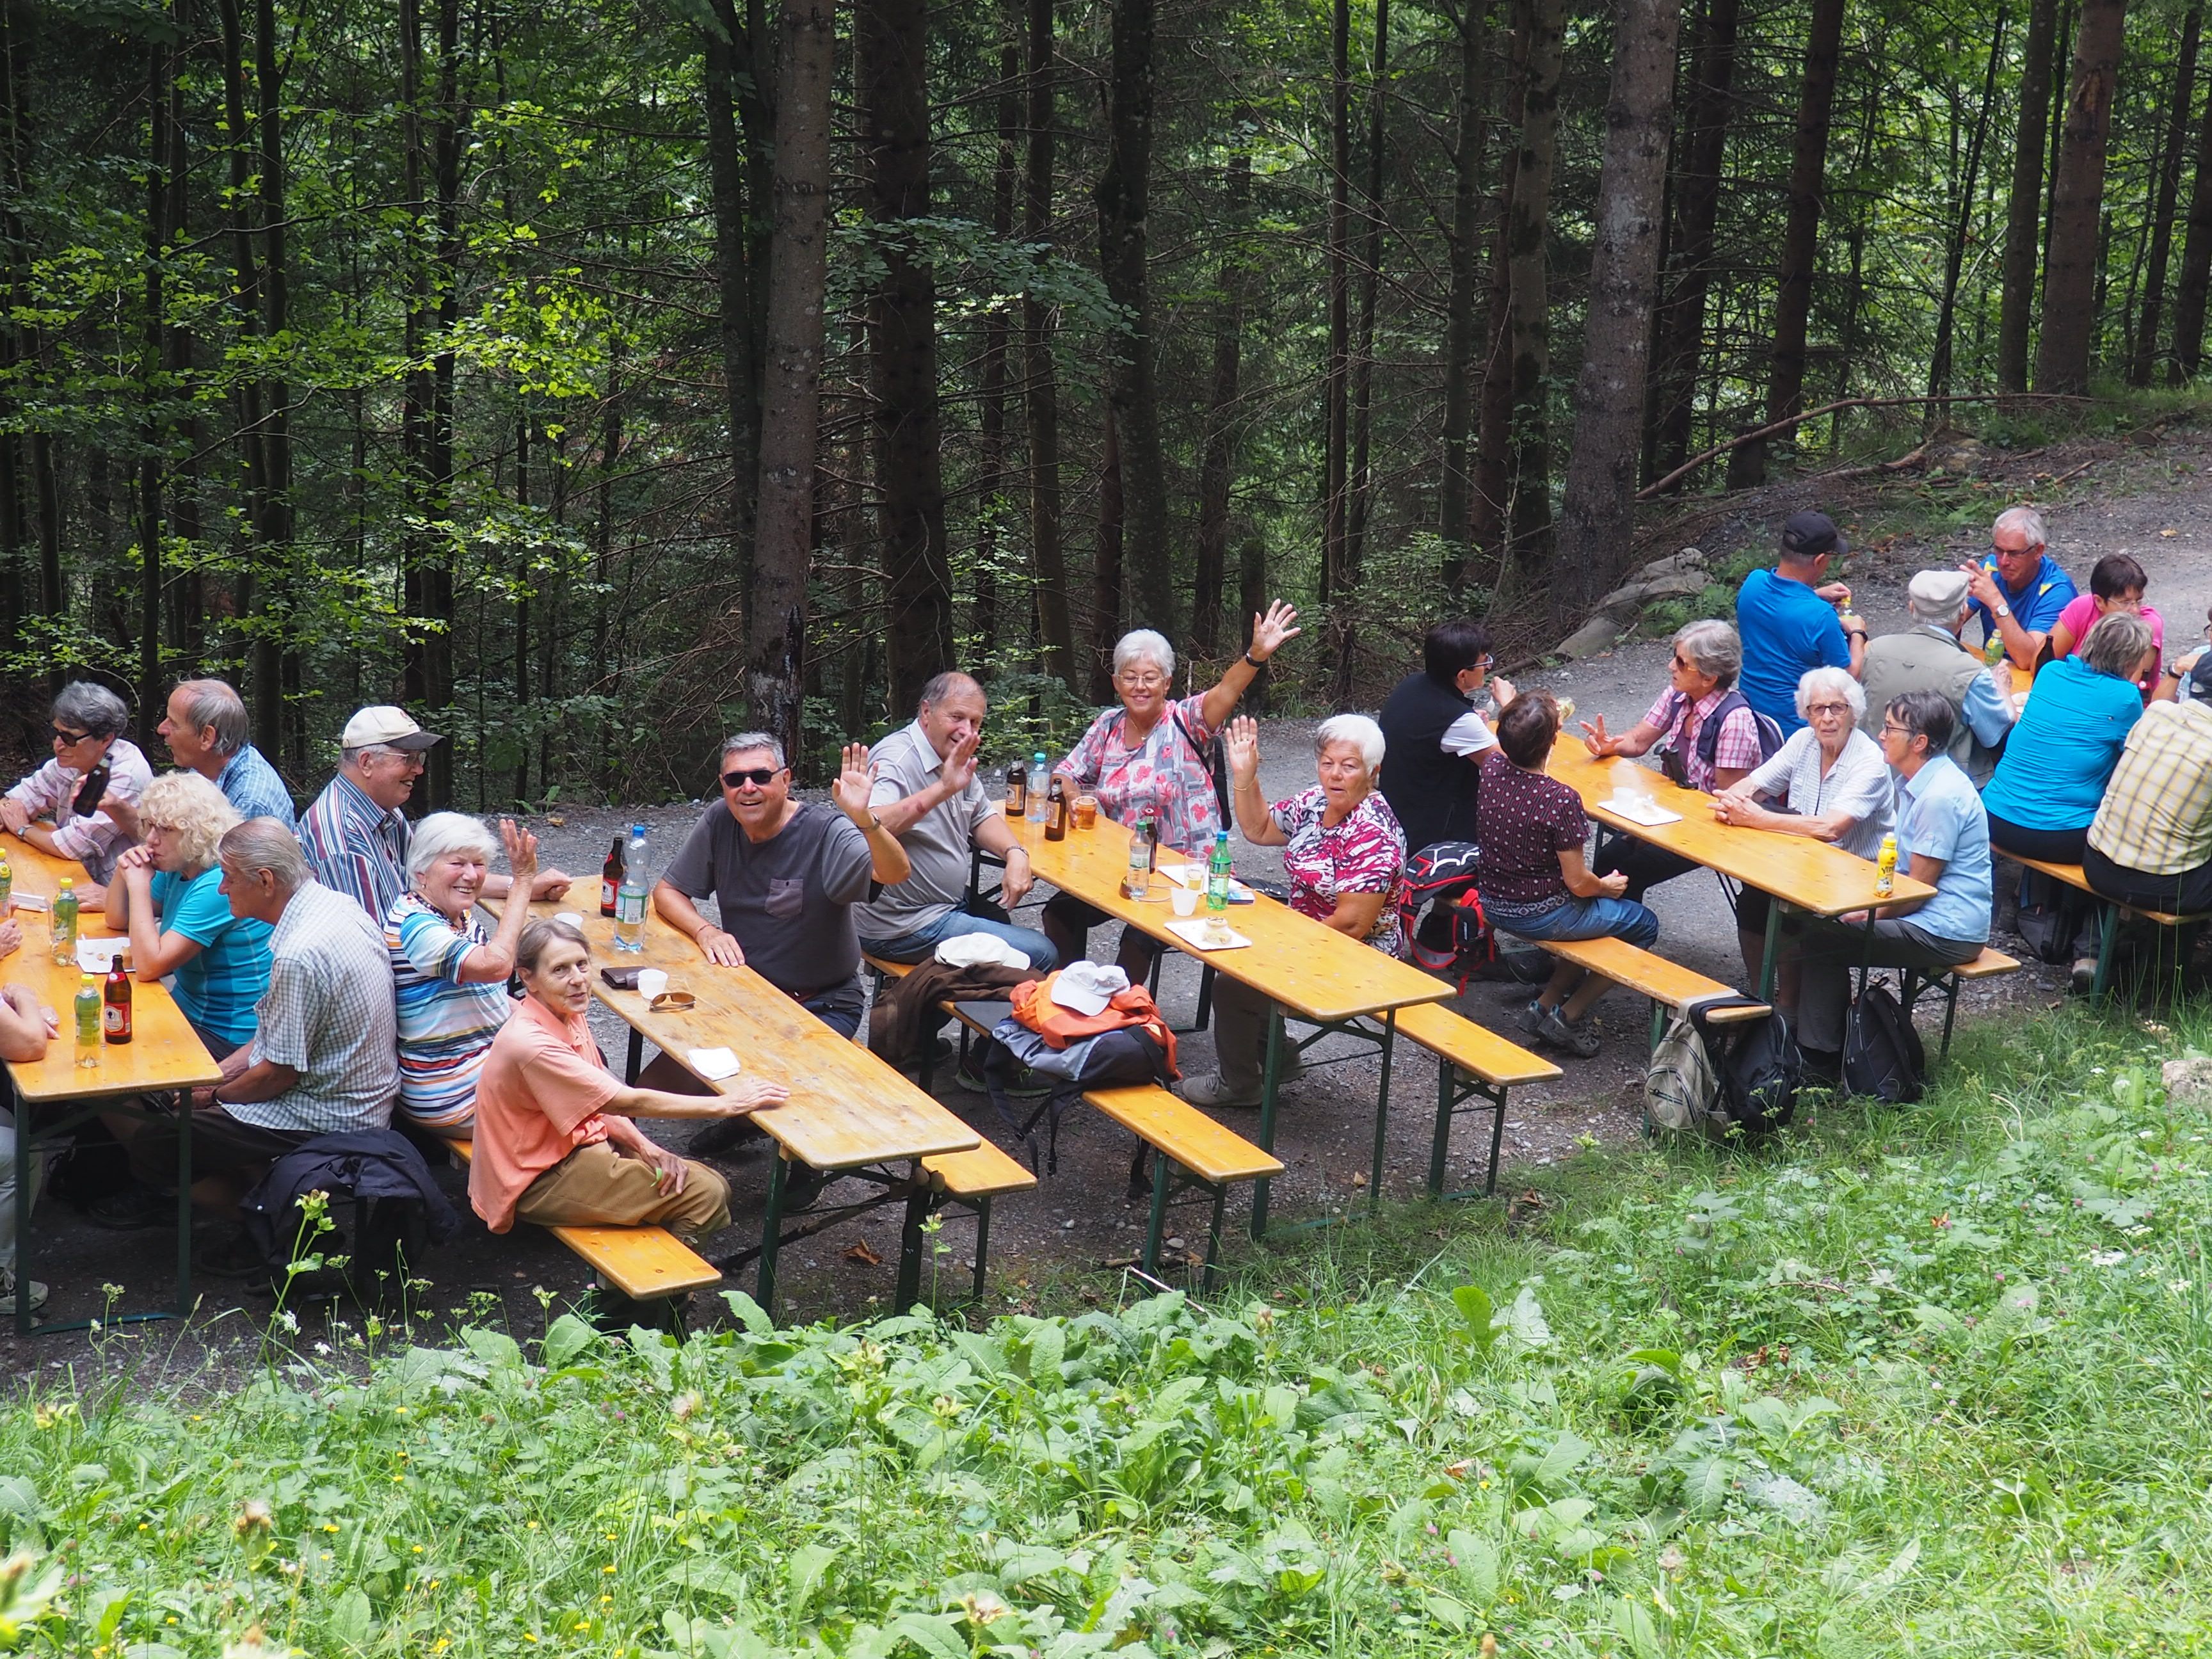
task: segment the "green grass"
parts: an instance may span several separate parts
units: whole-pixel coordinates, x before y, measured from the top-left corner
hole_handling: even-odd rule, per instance
[[[1464,1655],[1489,1631],[1509,1655],[2097,1655],[2202,1651],[2210,1637],[2212,1409],[2202,1240],[2212,1212],[2212,1143],[2203,1114],[2166,1101],[2155,1062],[2184,1042],[2063,1014],[1968,1033],[1935,1097],[1907,1111],[1829,1110],[1756,1157],[1644,1147],[1589,1153],[1559,1174],[1530,1229],[1509,1236],[1492,1207],[1405,1209],[1261,1256],[1209,1313],[1173,1297],[1061,1319],[1005,1318],[975,1332],[920,1316],[846,1331],[748,1328],[622,1346],[564,1319],[528,1352],[490,1329],[441,1349],[363,1334],[331,1353],[280,1353],[244,1393],[183,1407],[130,1386],[43,1390],[0,1414],[0,1534],[25,1565],[0,1595],[0,1645],[81,1655],[218,1655],[258,1625],[271,1653],[450,1655]]]

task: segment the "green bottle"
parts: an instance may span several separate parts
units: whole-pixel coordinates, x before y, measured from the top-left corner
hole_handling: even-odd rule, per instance
[[[52,943],[53,961],[58,965],[67,966],[75,963],[78,937],[80,902],[74,889],[73,878],[62,878],[59,890],[52,905]]]
[[[10,914],[12,899],[12,869],[3,850],[0,850],[0,921],[4,921]]]
[[[100,1063],[100,1049],[104,1041],[102,998],[99,979],[93,974],[84,973],[74,1001],[76,1061],[79,1067],[97,1067]]]
[[[1209,862],[1205,896],[1206,908],[1212,912],[1224,912],[1229,904],[1231,884],[1232,856],[1227,830],[1218,830],[1216,836]]]

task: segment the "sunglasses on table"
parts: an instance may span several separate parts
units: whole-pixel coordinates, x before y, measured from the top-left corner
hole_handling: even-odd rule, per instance
[[[726,787],[735,789],[750,783],[757,787],[765,787],[787,769],[779,767],[731,770],[721,775],[721,781]]]

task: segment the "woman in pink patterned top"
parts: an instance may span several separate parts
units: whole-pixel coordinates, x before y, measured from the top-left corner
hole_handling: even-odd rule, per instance
[[[1403,833],[1387,800],[1374,789],[1385,748],[1381,727],[1364,716],[1343,714],[1321,723],[1315,736],[1317,786],[1269,806],[1259,790],[1256,723],[1248,718],[1234,721],[1225,737],[1237,825],[1252,845],[1283,847],[1294,910],[1395,957],[1403,944],[1397,905],[1405,883],[1407,849]],[[1254,1106],[1261,1104],[1268,1002],[1263,995],[1220,975],[1215,988],[1215,1042],[1218,1072],[1186,1082],[1183,1097],[1200,1106]]]
[[[1114,653],[1114,684],[1121,706],[1102,711],[1055,771],[1069,777],[1073,793],[1092,793],[1103,817],[1135,830],[1146,817],[1157,819],[1163,844],[1203,860],[1223,825],[1205,750],[1265,661],[1298,632],[1294,608],[1279,601],[1253,619],[1252,645],[1209,691],[1178,700],[1170,698],[1176,658],[1166,639],[1151,629],[1131,631],[1119,641]],[[1106,913],[1063,892],[1045,905],[1042,926],[1066,963],[1084,957],[1087,929],[1109,919]],[[1158,947],[1142,934],[1124,929],[1120,963],[1133,981],[1146,973]]]

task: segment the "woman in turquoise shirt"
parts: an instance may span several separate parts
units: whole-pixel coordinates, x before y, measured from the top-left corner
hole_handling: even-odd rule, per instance
[[[171,977],[176,1003],[213,1055],[222,1059],[256,1035],[258,1002],[268,988],[271,963],[269,924],[234,915],[221,888],[222,873],[215,853],[222,836],[242,819],[217,787],[196,772],[163,774],[148,785],[137,809],[145,842],[123,854],[106,893],[106,914],[111,925],[128,931],[133,977],[143,983]]]
[[[2081,861],[2088,829],[2129,735],[2144,706],[2136,683],[2154,653],[2151,627],[2138,617],[2116,611],[2105,616],[2089,630],[2078,656],[2052,661],[2041,671],[1983,798],[1993,845],[2002,853],[2070,865]]]

